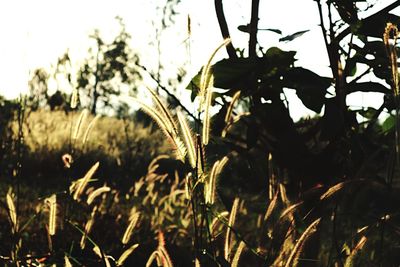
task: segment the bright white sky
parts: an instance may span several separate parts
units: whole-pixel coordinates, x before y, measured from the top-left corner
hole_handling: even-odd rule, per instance
[[[29,75],[29,71],[39,67],[49,68],[68,48],[72,62],[78,63],[85,57],[89,43],[88,35],[97,27],[102,35],[112,39],[118,28],[115,16],[121,16],[126,24],[127,30],[132,36],[132,47],[140,53],[142,64],[151,68],[157,65],[157,49],[153,45],[155,32],[152,23],[161,21],[154,8],[162,1],[156,0],[116,0],[112,1],[98,0],[71,0],[67,1],[55,0],[15,0],[0,2],[0,90],[0,94],[10,98],[15,98],[22,92],[27,92]],[[316,3],[312,0],[287,0],[273,1],[261,0],[259,28],[276,28],[282,30],[284,35],[307,29],[312,30],[290,43],[285,44],[277,42],[281,36],[271,32],[259,32],[259,42],[263,47],[278,46],[285,50],[297,50],[298,65],[307,67],[321,75],[329,76],[328,60],[320,30]],[[189,73],[196,73],[207,60],[210,54],[222,41],[215,14],[213,0],[182,0],[176,25],[165,34],[161,44],[163,53],[163,63],[173,73],[189,58],[183,41],[187,38],[186,20],[188,13],[192,21],[191,67]],[[224,7],[233,42],[236,47],[247,47],[248,35],[237,30],[237,26],[249,23],[251,1],[224,1]],[[290,107],[295,110],[294,118],[310,113],[294,97]],[[392,0],[381,0],[373,11],[394,1]],[[360,101],[354,100],[358,106],[368,101],[368,95],[364,94]],[[225,52],[219,52],[220,57],[226,56]],[[380,105],[376,101],[372,101],[372,105]],[[294,90],[288,90],[290,94],[294,94]]]

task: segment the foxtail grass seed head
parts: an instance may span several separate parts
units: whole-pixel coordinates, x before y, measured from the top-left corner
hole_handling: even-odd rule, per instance
[[[301,201],[297,203],[290,206],[283,211],[280,217],[280,219],[281,219],[285,218],[288,214],[292,214],[296,208],[303,204],[303,201]]]
[[[234,223],[236,219],[237,209],[238,211],[239,201],[240,200],[237,196],[234,200],[231,210],[228,222],[226,234],[225,239],[224,252],[224,256],[227,261],[229,261],[229,257],[231,252],[231,234]]]
[[[186,151],[185,145],[183,143],[180,139],[174,127],[176,126],[171,126],[171,121],[167,118],[160,111],[145,104],[136,98],[131,98],[139,105],[141,109],[151,117],[157,124],[174,146],[176,157],[178,160],[185,161]]]
[[[75,140],[79,138],[81,131],[82,126],[84,122],[85,121],[88,114],[88,110],[86,109],[84,109],[80,114],[80,115],[77,122],[76,123],[74,133],[72,137],[73,140]]]
[[[71,109],[75,109],[77,107],[79,98],[78,90],[76,89],[74,89],[72,93],[70,105]]]
[[[231,267],[237,267],[239,262],[240,257],[242,252],[245,247],[245,243],[242,241],[241,240],[236,251],[232,260],[232,262]]]
[[[95,190],[88,195],[87,202],[88,205],[91,205],[95,198],[96,198],[101,195],[101,194],[106,193],[111,191],[111,188],[106,186],[104,186]]]
[[[295,257],[297,255],[300,253],[304,243],[310,235],[316,231],[317,224],[318,225],[320,222],[321,218],[319,218],[312,222],[303,233],[297,241],[285,265],[285,267],[289,267],[297,265]]]
[[[18,230],[17,214],[16,209],[14,203],[13,197],[11,192],[8,192],[6,196],[6,200],[7,204],[9,217],[12,230],[13,233],[16,233]]]
[[[64,266],[67,267],[72,267],[72,265],[68,257],[65,255],[64,258]]]
[[[49,207],[49,235],[55,235],[56,231],[56,227],[57,209],[57,199],[55,194],[53,194],[53,195],[45,200],[46,203]]]
[[[364,236],[362,236],[360,240],[350,253],[350,254],[347,258],[345,262],[344,267],[349,267],[354,266],[353,263],[355,258],[357,254],[364,246],[367,240],[368,239]]]
[[[87,127],[82,140],[82,144],[85,144],[87,141],[92,128],[93,128],[95,124],[101,116],[99,115],[101,114],[97,114],[93,120],[89,123],[88,127]]]
[[[334,194],[342,189],[347,182],[341,182],[329,188],[320,198],[320,200],[322,200],[330,197]]]
[[[399,95],[399,78],[397,60],[397,50],[396,52],[397,39],[399,35],[399,32],[397,26],[391,23],[387,23],[384,33],[383,38],[386,49],[387,54],[390,61],[392,74],[392,80],[393,84],[392,85],[395,97]],[[390,39],[393,39],[393,42],[391,44]]]
[[[160,254],[159,250],[155,250],[150,256],[147,261],[145,266],[148,267],[152,266],[153,261],[156,260],[157,264],[157,266],[164,266],[162,262],[162,256]]]
[[[208,181],[206,181],[205,186],[205,200],[207,204],[214,204],[215,200],[216,190],[216,180],[218,176],[222,171],[223,167],[225,166],[228,161],[228,157],[226,156],[222,158],[222,159],[215,162],[210,173]]]
[[[188,124],[186,119],[181,112],[177,113],[179,123],[180,123],[181,128],[183,137],[188,155],[190,164],[191,164],[192,168],[195,168],[196,164],[196,152],[195,143],[193,139],[193,135],[191,130]]]
[[[92,177],[98,168],[99,166],[99,162],[96,162],[85,175],[78,184],[73,197],[75,199],[73,200],[78,200],[80,197],[89,181]]]
[[[64,167],[69,169],[70,168],[72,163],[73,163],[73,159],[71,155],[69,154],[65,154],[62,156],[62,160],[64,164]]]
[[[241,91],[237,91],[232,98],[232,99],[228,107],[225,117],[225,122],[226,124],[230,123],[232,116],[233,109],[235,104],[239,98],[241,93]]]
[[[227,45],[232,41],[228,38],[223,41],[223,43],[218,46],[213,52],[205,66],[203,67],[200,79],[200,88],[199,95],[198,95],[200,99],[200,111],[204,110],[203,109],[204,97],[206,94],[206,89],[210,87],[211,69],[211,63],[216,54],[219,50]]]
[[[146,86],[146,87],[151,94],[153,100],[156,104],[161,116],[165,122],[166,123],[168,124],[170,129],[174,132],[175,135],[178,135],[178,128],[175,121],[172,116],[168,109],[162,102],[158,95],[149,87]]]
[[[90,219],[87,222],[85,226],[84,232],[81,239],[80,244],[81,249],[85,249],[87,237],[91,231],[92,227],[94,223],[96,213],[98,208],[95,206],[92,211]]]
[[[132,235],[134,229],[138,221],[140,216],[140,212],[136,212],[130,216],[130,220],[129,224],[124,233],[122,240],[122,244],[126,245],[129,242]]]
[[[122,254],[117,261],[117,266],[121,266],[123,265],[125,261],[130,255],[139,245],[140,244],[135,244],[133,245],[123,252]]]
[[[270,217],[273,211],[276,206],[278,198],[278,192],[276,192],[272,200],[270,200],[270,202],[268,206],[267,210],[264,217],[264,221],[267,221]]]
[[[210,80],[210,87],[206,89],[206,99],[204,105],[204,115],[202,133],[202,141],[204,145],[207,145],[209,141],[210,125],[210,110],[212,97],[213,77],[211,77]]]

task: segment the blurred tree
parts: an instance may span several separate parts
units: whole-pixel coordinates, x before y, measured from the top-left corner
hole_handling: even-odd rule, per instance
[[[101,36],[98,30],[95,30],[94,34],[90,36],[95,42],[95,47],[90,49],[88,56],[78,72],[77,79],[79,90],[83,91],[90,101],[90,110],[92,114],[96,114],[99,108],[105,108],[109,107],[114,108],[113,97],[120,95],[121,89],[124,85],[135,91],[137,81],[142,78],[136,67],[139,62],[139,57],[129,46],[129,42],[131,37],[126,31],[125,25],[120,17],[117,17],[120,27],[120,32],[110,44],[107,44]]]
[[[48,95],[48,83],[50,76],[50,75],[46,70],[42,68],[38,68],[33,71],[32,76],[30,79],[28,83],[29,89],[28,104],[32,110],[36,110],[41,106],[45,105],[47,101]]]

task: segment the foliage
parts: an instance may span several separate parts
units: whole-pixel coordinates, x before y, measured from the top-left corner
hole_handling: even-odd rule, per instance
[[[134,90],[137,80],[141,78],[140,74],[136,66],[139,62],[138,56],[129,47],[130,35],[126,32],[125,25],[121,18],[117,18],[121,28],[117,37],[109,44],[105,42],[97,29],[91,37],[95,42],[95,47],[89,50],[89,56],[83,64],[78,74],[78,89],[82,90],[83,94],[91,101],[90,108],[92,114],[96,114],[99,103],[101,108],[112,107],[114,101],[111,97],[118,96],[121,92],[121,86],[125,85]]]
[[[4,197],[0,213],[2,222],[0,240],[12,240],[0,247],[2,263],[19,265],[60,264],[72,261],[78,265],[140,264],[170,266],[237,266],[389,266],[398,264],[399,186],[399,90],[397,66],[398,17],[387,13],[400,3],[395,3],[364,19],[359,8],[363,1],[316,1],[321,17],[321,28],[331,64],[332,77],[324,77],[295,64],[295,52],[273,47],[266,50],[257,49],[258,0],[253,0],[250,24],[246,30],[249,34],[248,57],[237,55],[230,39],[225,40],[188,87],[200,101],[197,114],[186,114],[195,120],[189,121],[179,110],[176,118],[155,91],[148,89],[154,105],[134,99],[144,112],[134,116],[141,118],[144,113],[153,119],[170,143],[170,156],[155,156],[165,152],[164,144],[152,130],[127,121],[128,107],[121,107],[118,113],[121,119],[89,117],[86,110],[79,114],[37,111],[24,118],[22,100],[16,107],[12,138],[18,145],[5,152],[15,153],[15,172],[7,177],[1,193]],[[367,108],[352,111],[346,104],[346,97],[352,92],[376,92],[384,95],[385,101],[379,109]],[[295,89],[304,106],[320,114],[314,118],[294,122],[290,116],[283,88]],[[35,165],[63,175],[57,180],[48,179],[40,184],[43,193],[39,196],[30,190],[29,178],[23,183],[23,177],[35,172]],[[229,37],[221,0],[215,2],[222,35]],[[130,167],[135,156],[139,156],[139,164],[127,171],[131,179],[118,179],[121,169]],[[213,56],[226,46],[229,57],[211,65]],[[146,173],[134,172],[153,156]],[[384,110],[392,114],[381,124],[377,118]],[[287,41],[302,37],[303,31],[280,39]],[[361,82],[367,74],[380,82]],[[62,171],[51,168],[63,162]],[[41,155],[48,155],[42,162],[37,163]],[[223,93],[214,91],[214,87],[225,89]],[[359,66],[367,68],[366,72],[357,71]],[[220,108],[212,115],[212,106]],[[357,115],[365,118],[358,122]]]

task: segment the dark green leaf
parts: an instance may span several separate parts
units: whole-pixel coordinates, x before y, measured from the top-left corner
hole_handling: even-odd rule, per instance
[[[382,132],[386,133],[387,132],[391,130],[395,127],[396,119],[396,117],[392,115],[391,115],[383,122],[382,127]]]
[[[358,34],[360,34],[371,37],[382,38],[384,31],[385,28],[387,23],[390,22],[396,25],[400,28],[400,17],[390,13],[383,15],[379,14],[379,17],[378,15],[374,15],[361,21],[361,23],[357,30],[356,30]]]
[[[331,78],[322,77],[311,71],[300,67],[296,68],[293,68],[283,75],[283,86],[288,88],[295,89],[298,96],[306,107],[318,113],[320,112],[325,100],[325,95],[332,81]]]

